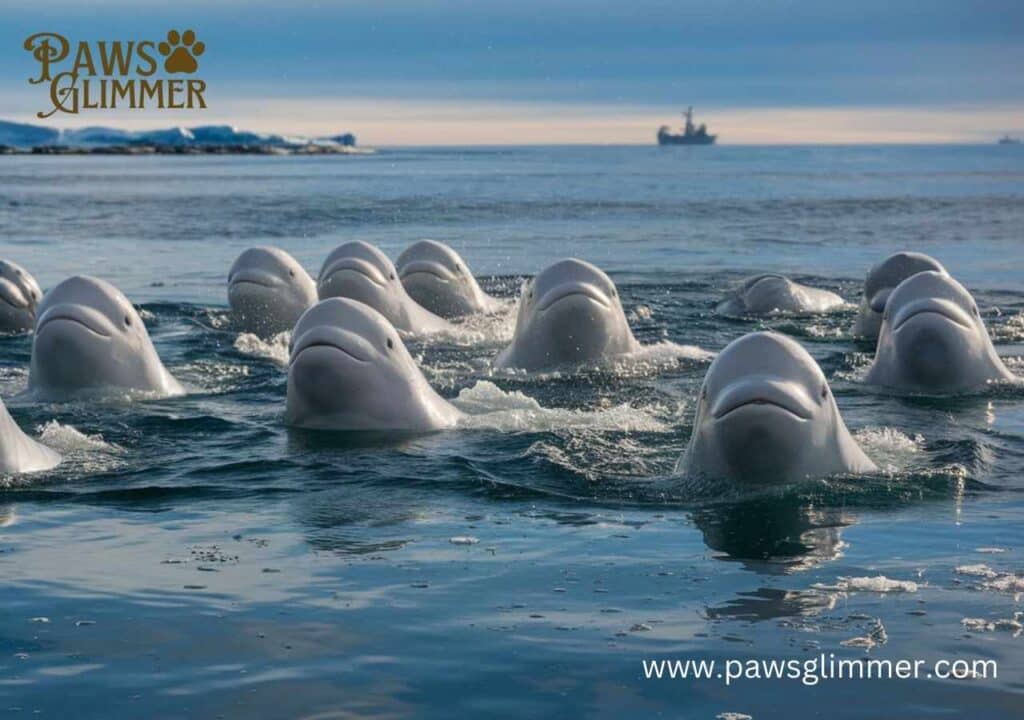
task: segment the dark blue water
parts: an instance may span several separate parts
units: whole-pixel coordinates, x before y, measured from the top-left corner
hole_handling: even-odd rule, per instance
[[[0,709],[12,717],[431,717],[474,716],[709,717],[733,711],[755,716],[1015,716],[1024,711],[1024,666],[1013,614],[1024,609],[1024,395],[1008,390],[950,400],[897,398],[872,392],[858,382],[872,351],[849,337],[852,309],[819,318],[725,319],[712,312],[721,291],[751,271],[778,270],[855,300],[867,266],[897,248],[934,254],[975,294],[1000,352],[1019,374],[1024,366],[1024,150],[996,147],[560,148],[391,150],[368,156],[309,158],[0,157],[0,255],[22,263],[48,288],[71,273],[93,273],[116,283],[139,305],[164,363],[192,389],[188,396],[158,402],[37,404],[11,399],[26,385],[30,340],[0,337],[0,391],[20,425],[64,451],[69,460],[51,474],[0,480]],[[639,340],[657,347],[643,359],[610,369],[532,376],[494,373],[488,363],[512,331],[510,317],[473,323],[457,336],[410,345],[434,387],[478,414],[466,429],[391,441],[287,430],[282,423],[285,383],[280,346],[237,337],[225,329],[224,279],[232,258],[249,245],[271,243],[289,250],[314,273],[331,248],[354,237],[377,243],[392,256],[424,236],[452,243],[495,294],[512,299],[523,276],[566,254],[588,259],[612,272]],[[691,430],[693,403],[711,351],[761,326],[797,336],[826,370],[848,426],[884,471],[875,477],[731,492],[699,492],[671,474]],[[644,680],[644,659],[811,659],[825,652],[841,658],[995,659],[995,679],[854,681],[744,680]],[[857,646],[881,624],[874,648]]]

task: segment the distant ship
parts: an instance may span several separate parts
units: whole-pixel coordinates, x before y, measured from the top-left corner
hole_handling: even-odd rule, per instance
[[[658,131],[657,137],[659,145],[710,145],[716,141],[717,135],[708,134],[705,123],[696,128],[692,121],[692,105],[684,112],[685,124],[682,134],[673,134],[668,126],[662,126]]]
[[[1013,138],[1008,135],[1004,135],[1003,137],[999,139],[998,144],[1003,145],[1013,145],[1020,144],[1021,141],[1019,139]]]

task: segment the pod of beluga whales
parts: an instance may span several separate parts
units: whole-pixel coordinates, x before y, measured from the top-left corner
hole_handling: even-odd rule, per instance
[[[228,274],[227,295],[233,328],[265,337],[291,330],[284,421],[298,428],[351,431],[430,432],[456,427],[465,414],[433,389],[403,342],[407,338],[449,330],[459,318],[498,311],[502,303],[483,291],[463,259],[450,246],[425,240],[406,248],[395,264],[375,246],[356,240],[340,245],[327,256],[315,281],[289,253],[274,247],[250,248],[237,257]],[[878,470],[848,431],[822,369],[796,340],[776,332],[753,332],[733,341],[712,360],[701,387],[691,438],[677,466],[680,473],[733,480],[788,481]],[[33,277],[16,264],[0,260],[0,332],[33,332],[28,388],[31,397],[57,402],[112,390],[165,398],[187,392],[161,363],[139,313],[119,290],[104,280],[83,276],[69,277],[42,295]],[[897,392],[943,395],[975,391],[995,382],[1020,382],[998,357],[974,299],[936,260],[920,253],[894,253],[868,272],[852,334],[877,346],[865,383]],[[590,365],[633,355],[643,348],[632,333],[614,282],[598,266],[570,257],[550,265],[521,286],[512,341],[494,357],[494,367],[534,371]],[[827,312],[846,303],[835,293],[802,285],[778,274],[763,274],[746,279],[717,306],[720,313],[745,316]],[[46,470],[60,463],[59,454],[25,435],[0,402],[0,473],[9,474]]]

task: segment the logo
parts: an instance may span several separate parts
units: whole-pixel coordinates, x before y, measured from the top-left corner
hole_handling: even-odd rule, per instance
[[[206,108],[206,82],[196,77],[163,77],[158,74],[192,76],[198,71],[200,58],[206,50],[205,43],[197,39],[196,31],[171,29],[161,41],[144,40],[79,42],[73,43],[58,33],[37,33],[25,39],[23,46],[39,65],[39,75],[29,78],[29,84],[48,86],[51,108],[36,113],[39,118],[48,118],[58,113],[77,114],[88,110],[147,109],[189,110]]]

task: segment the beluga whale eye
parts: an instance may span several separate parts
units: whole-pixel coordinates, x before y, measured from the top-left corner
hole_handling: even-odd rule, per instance
[[[393,340],[389,337],[390,338],[387,338],[386,342],[388,349],[392,349],[394,348],[394,344]]]
[[[131,326],[132,322],[130,315],[125,314],[124,318],[124,322],[126,326]]]
[[[971,310],[972,314],[975,318],[979,317],[979,310],[977,305],[976,304],[972,306]]]
[[[289,269],[289,274],[291,277],[295,277],[295,273],[294,269]]]
[[[828,397],[829,391],[828,384],[823,382],[821,389],[821,399],[824,400]]]
[[[391,280],[395,280],[395,276],[396,277],[394,272],[391,272],[389,275],[389,279]]]

